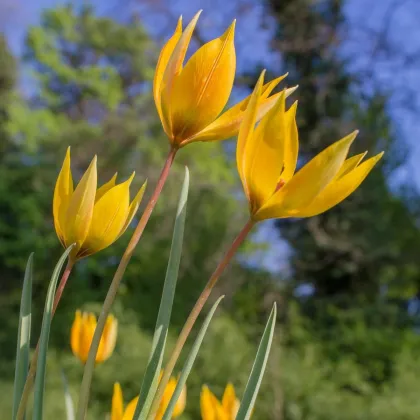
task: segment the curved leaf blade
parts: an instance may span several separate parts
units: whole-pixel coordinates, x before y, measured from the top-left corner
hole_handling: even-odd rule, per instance
[[[20,401],[28,373],[29,365],[30,342],[31,326],[31,310],[32,290],[33,268],[33,253],[31,253],[28,259],[25,271],[21,298],[18,331],[14,382],[13,403],[13,411],[12,418],[15,419],[16,417]]]
[[[186,383],[188,377],[190,373],[201,345],[210,323],[217,308],[224,296],[221,296],[213,305],[204,322],[202,326],[191,350],[185,363],[184,367],[178,380],[177,385],[166,410],[162,420],[171,420],[174,409],[177,402]]]
[[[186,215],[189,185],[189,172],[186,166],[184,179],[179,199],[173,234],[171,247],[161,300],[156,324],[151,353],[144,377],[140,392],[140,395],[133,418],[139,420],[146,420],[149,413],[158,384],[160,370],[161,368],[170,321],[173,303],[177,281],[181,257]]]
[[[52,316],[53,303],[57,284],[60,273],[65,261],[74,245],[71,245],[62,255],[54,269],[47,292],[47,296],[45,304],[39,343],[39,355],[37,365],[37,372],[35,381],[33,413],[32,420],[42,420],[43,412],[43,404],[45,384],[46,365],[48,345]]]
[[[256,400],[263,376],[265,371],[270,350],[274,334],[274,330],[276,321],[277,310],[276,303],[274,303],[270,316],[268,320],[262,337],[259,346],[243,397],[235,420],[249,420]]]

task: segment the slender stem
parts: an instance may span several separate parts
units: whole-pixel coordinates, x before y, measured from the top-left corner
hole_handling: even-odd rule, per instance
[[[171,148],[154,191],[135,230],[129,243],[122,257],[119,265],[115,273],[104,302],[97,324],[90,348],[84,371],[81,387],[80,388],[78,406],[76,419],[84,420],[87,409],[89,397],[89,393],[94,369],[96,356],[107,317],[109,314],[127,266],[140,239],[158,199],[169,174],[171,167],[176,155],[177,149]]]
[[[30,393],[33,387],[36,371],[39,352],[39,338],[33,355],[28,373],[25,384],[23,389],[21,398],[16,416],[16,420],[23,420],[24,418],[26,407]],[[62,294],[66,285],[71,272],[74,265],[74,261],[70,258],[64,271],[59,284],[56,291],[53,305],[52,316],[54,316],[59,303],[61,299]]]
[[[186,321],[176,343],[169,360],[165,367],[163,375],[155,395],[149,414],[148,419],[154,419],[156,415],[164,391],[185,343],[201,311],[209,297],[213,289],[224,270],[229,263],[239,247],[243,242],[254,225],[256,221],[249,220],[239,233],[216,268],[195,304]]]

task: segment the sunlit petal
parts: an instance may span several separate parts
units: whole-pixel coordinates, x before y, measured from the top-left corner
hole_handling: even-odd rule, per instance
[[[251,96],[249,96],[225,112],[212,123],[210,124],[204,129],[187,140],[185,144],[195,141],[209,141],[224,140],[232,137],[236,135],[244,118],[245,112]],[[263,100],[261,97],[258,104],[256,121],[259,121],[266,113],[270,111],[277,101],[280,95],[280,93]],[[286,97],[290,96],[297,88],[296,86],[292,88],[286,89]]]
[[[124,409],[123,404],[123,396],[120,384],[115,382],[114,387],[112,399],[111,418],[110,420],[122,420],[123,418],[123,413]]]
[[[53,213],[54,223],[57,235],[62,243],[64,244],[64,232],[65,220],[69,203],[73,192],[73,183],[70,165],[71,161],[70,156],[70,147],[68,147],[64,161],[55,186],[53,202]]]
[[[94,206],[92,221],[88,235],[82,247],[81,253],[84,256],[97,252],[111,245],[117,238],[125,224],[128,216],[129,206],[129,188],[135,173],[127,180],[127,181],[112,188],[107,192],[103,196]]]
[[[249,156],[244,152],[248,141],[250,141],[254,132],[254,128],[256,121],[258,100],[261,94],[265,71],[263,71],[260,76],[252,94],[239,131],[236,153],[236,158],[238,170],[247,197],[250,198],[250,192],[249,187],[247,184],[247,179],[246,175],[247,171],[247,166],[250,164],[247,160]]]
[[[176,28],[174,33],[171,37],[162,48],[158,61],[154,77],[153,88],[154,99],[158,113],[164,127],[165,131],[168,135],[168,131],[167,122],[163,118],[161,106],[162,80],[169,61],[174,50],[182,34],[182,17],[180,17]]]
[[[121,420],[133,420],[134,415],[138,400],[138,397],[136,397],[129,403],[124,413],[123,419]]]
[[[307,208],[302,210],[298,213],[297,217],[311,217],[324,212],[341,202],[357,189],[376,164],[382,157],[383,153],[380,153],[364,162],[352,170],[343,175],[335,181],[328,185],[315,199]]]
[[[72,249],[72,254],[77,253],[87,236],[91,223],[97,185],[97,173],[96,164],[97,158],[95,156],[86,172],[83,176],[71,197],[71,198],[67,211],[65,224],[63,228],[66,246],[76,242],[76,246]]]
[[[102,198],[102,196],[112,188],[114,187],[116,183],[117,173],[115,173],[113,177],[106,183],[99,188],[98,189],[96,193],[95,199],[95,203],[99,201],[100,198]]]
[[[316,156],[293,176],[291,180],[277,192],[274,195],[269,201],[262,206],[255,216],[255,220],[261,220],[269,218],[286,217],[285,216],[291,217],[304,207],[306,207],[334,178],[340,169],[348,153],[349,148],[358,133],[354,132],[333,144],[321,152]]]
[[[234,40],[234,33],[235,21],[222,36],[205,44],[195,52],[179,75],[174,81],[171,99],[171,109],[172,131],[176,142],[180,142],[206,127],[218,116],[225,106],[232,90],[235,73],[236,63]]]
[[[194,30],[201,12],[200,10],[193,18],[190,23],[189,23],[180,37],[171,55],[166,67],[160,83],[161,99],[160,105],[162,114],[162,119],[165,123],[170,133],[172,133],[172,126],[171,115],[172,101],[173,99],[172,94],[175,80],[182,68],[183,62]]]

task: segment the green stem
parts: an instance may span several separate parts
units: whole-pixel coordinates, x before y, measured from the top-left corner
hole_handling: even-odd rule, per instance
[[[254,225],[256,221],[249,220],[242,229],[233,242],[216,268],[195,304],[186,321],[176,343],[169,360],[165,368],[149,413],[148,419],[155,419],[156,414],[165,389],[168,382],[185,343],[201,311],[209,297],[213,289],[224,270],[229,263],[239,247],[243,242]]]
[[[109,314],[127,266],[140,239],[154,208],[169,174],[171,167],[176,155],[177,149],[171,148],[154,191],[150,199],[126,249],[122,257],[119,265],[115,273],[107,294],[99,317],[86,362],[82,381],[79,394],[79,397],[76,420],[84,420],[87,409],[89,398],[89,393],[92,380],[96,356],[101,338],[107,318]]]
[[[27,377],[22,394],[22,395],[16,417],[16,420],[23,420],[25,415],[26,407],[30,393],[33,387],[36,371],[39,352],[39,339],[32,358],[29,371]],[[56,291],[53,305],[52,316],[54,316],[59,303],[71,272],[74,265],[74,261],[69,258],[68,262]]]

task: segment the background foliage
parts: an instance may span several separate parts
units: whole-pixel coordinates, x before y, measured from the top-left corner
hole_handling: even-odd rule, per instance
[[[299,83],[299,120],[302,152],[305,159],[356,127],[362,130],[353,152],[387,150],[385,161],[350,199],[323,215],[307,220],[287,220],[268,225],[270,237],[280,236],[290,248],[289,272],[274,273],[261,267],[257,242],[249,243],[236,263],[232,265],[218,288],[228,295],[210,330],[188,385],[188,408],[182,419],[199,419],[199,392],[205,382],[220,396],[227,381],[232,381],[242,393],[261,329],[273,300],[280,303],[279,325],[269,367],[255,412],[254,419],[296,420],[359,419],[419,419],[418,391],[420,380],[418,321],[417,313],[420,282],[418,212],[419,192],[408,182],[391,191],[389,181],[406,160],[406,149],[388,112],[389,91],[377,89],[367,93],[339,51],[345,1],[268,0],[261,5],[276,27],[268,47],[282,60],[268,69],[273,75],[289,70],[288,84]],[[99,156],[99,178],[105,183],[117,170],[121,178],[136,170],[136,187],[146,178],[153,187],[168,148],[155,112],[150,87],[159,46],[150,37],[137,17],[118,19],[97,12],[93,7],[60,6],[45,11],[39,24],[28,29],[22,61],[11,55],[5,38],[0,38],[0,319],[0,410],[10,412],[18,305],[22,275],[28,254],[35,250],[34,337],[39,333],[39,318],[53,262],[61,251],[52,227],[51,200],[56,176],[67,146],[71,145],[74,174],[80,174],[96,152]],[[126,274],[114,311],[121,325],[116,352],[109,361],[97,367],[90,418],[104,418],[109,411],[113,381],[121,381],[127,401],[137,393],[148,354],[165,270],[177,197],[184,165],[189,165],[192,178],[181,273],[172,320],[171,344],[216,262],[246,218],[246,207],[240,197],[231,143],[194,145],[182,150],[173,173]],[[47,392],[47,418],[64,418],[60,368],[65,370],[75,395],[83,368],[71,354],[67,340],[75,308],[99,310],[114,269],[128,240],[129,232],[116,245],[77,265],[53,325]],[[252,87],[260,66],[238,74],[238,89]],[[31,69],[30,95],[22,95],[17,76],[20,68]],[[284,248],[270,250],[281,259]]]

